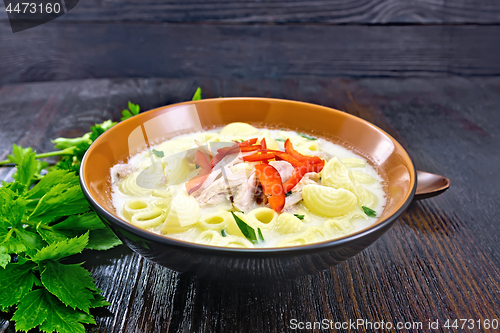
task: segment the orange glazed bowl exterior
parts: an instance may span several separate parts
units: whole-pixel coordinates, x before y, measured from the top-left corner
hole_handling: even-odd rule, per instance
[[[408,154],[398,142],[381,129],[358,117],[331,108],[296,101],[262,98],[218,98],[175,104],[145,112],[119,123],[100,136],[89,148],[82,161],[80,173],[80,181],[85,195],[95,210],[125,244],[147,259],[179,272],[190,273],[200,277],[239,281],[249,281],[287,279],[314,273],[328,268],[360,252],[386,232],[412,201],[416,188],[416,173],[414,165]],[[233,248],[202,245],[166,237],[138,228],[119,217],[112,204],[110,168],[119,163],[126,163],[130,156],[147,148],[147,143],[156,144],[180,134],[188,133],[195,130],[219,128],[233,122],[245,122],[256,126],[274,129],[283,128],[321,137],[351,149],[368,159],[384,179],[387,202],[386,207],[376,223],[364,229],[340,238],[306,245],[280,248]],[[147,138],[141,140],[132,138],[143,138],[144,128],[147,128]]]

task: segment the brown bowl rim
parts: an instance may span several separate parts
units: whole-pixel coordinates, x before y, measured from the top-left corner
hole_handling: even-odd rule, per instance
[[[100,140],[104,140],[104,138],[109,131],[118,130],[123,123],[130,121],[135,121],[135,119],[130,118],[117,124],[104,133],[92,143],[82,159],[79,174],[79,178],[82,189],[85,196],[89,202],[101,215],[105,216],[106,220],[111,221],[119,227],[148,240],[179,248],[202,251],[205,253],[210,252],[216,254],[262,254],[271,253],[292,255],[298,253],[309,253],[332,247],[337,247],[364,237],[381,229],[392,223],[406,210],[413,200],[416,191],[417,183],[417,175],[415,166],[413,161],[408,153],[401,144],[386,132],[377,126],[359,117],[340,110],[316,104],[292,100],[273,98],[251,97],[228,97],[224,98],[213,98],[194,101],[188,101],[160,107],[143,112],[133,118],[140,117],[144,114],[182,105],[205,103],[209,103],[212,101],[237,100],[258,101],[269,101],[282,103],[301,104],[309,107],[325,109],[331,112],[336,112],[341,113],[365,124],[384,134],[388,138],[405,153],[411,163],[410,176],[410,180],[413,184],[406,198],[400,206],[397,211],[383,219],[369,226],[354,233],[338,238],[310,244],[282,247],[256,248],[237,248],[207,245],[175,239],[160,235],[137,227],[122,219],[117,217],[99,204],[92,196],[86,184],[84,175],[87,157],[92,152],[93,148]]]

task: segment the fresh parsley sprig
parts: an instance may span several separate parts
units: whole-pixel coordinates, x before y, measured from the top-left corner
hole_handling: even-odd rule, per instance
[[[93,211],[86,200],[80,187],[77,173],[83,156],[92,143],[105,131],[117,123],[110,120],[91,126],[91,131],[78,138],[58,138],[52,141],[55,145],[56,151],[38,154],[31,148],[24,148],[14,144],[12,153],[0,165],[13,164],[17,167],[13,182],[2,181],[0,188],[0,312],[12,312],[16,330],[27,331],[37,327],[44,332],[75,333],[85,333],[84,324],[95,324],[94,317],[89,313],[89,309],[109,305],[95,285],[90,273],[78,264],[66,264],[65,259],[86,250],[107,250],[122,243]],[[122,112],[122,121],[140,113],[139,106],[129,102],[128,109]],[[62,155],[62,160],[52,167],[46,162],[37,159]],[[198,88],[193,99],[201,99],[201,89]]]
[[[122,113],[121,121],[128,119],[134,116],[135,115],[139,114],[140,110],[140,109],[139,105],[132,103],[129,100],[128,105],[128,110],[126,109],[123,110]]]
[[[39,161],[35,159],[37,153],[21,148],[16,150],[17,158],[21,158],[13,182],[4,184],[0,189],[0,306],[4,309],[12,309],[14,313],[13,319],[17,330],[26,331],[36,327],[45,332],[84,332],[84,323],[94,323],[93,316],[88,313],[90,308],[107,305],[93,281],[89,272],[78,264],[65,264],[64,259],[80,252],[84,249],[108,249],[122,243],[116,237],[91,209],[80,188],[78,177],[75,173],[67,170],[53,170],[43,177],[36,185],[32,185]]]

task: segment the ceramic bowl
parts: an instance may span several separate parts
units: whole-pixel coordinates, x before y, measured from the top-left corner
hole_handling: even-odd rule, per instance
[[[80,179],[85,196],[104,222],[108,224],[121,240],[134,251],[151,261],[179,272],[190,273],[200,277],[239,281],[248,281],[289,279],[327,269],[355,255],[367,247],[385,233],[409,205],[414,197],[417,183],[415,167],[409,155],[398,142],[381,129],[362,119],[335,109],[296,101],[262,98],[218,98],[175,104],[145,112],[119,123],[100,136],[89,148],[81,164]],[[320,137],[353,149],[368,159],[386,180],[387,204],[378,221],[367,228],[341,238],[313,244],[282,248],[256,248],[248,249],[207,246],[169,238],[138,228],[118,217],[112,204],[111,197],[110,168],[117,163],[126,162],[130,156],[146,148],[148,144],[158,143],[179,134],[202,129],[209,129],[221,127],[232,122],[244,122],[259,126],[294,130]]]

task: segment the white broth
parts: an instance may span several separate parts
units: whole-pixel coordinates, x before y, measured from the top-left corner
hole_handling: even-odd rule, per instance
[[[163,142],[130,158],[128,163],[115,165],[111,170],[113,204],[119,216],[132,224],[155,233],[177,239],[208,245],[231,247],[278,247],[308,244],[342,237],[372,225],[382,213],[386,202],[382,178],[367,160],[353,151],[332,142],[291,131],[256,128],[246,123],[232,123],[220,129],[178,136]]]

